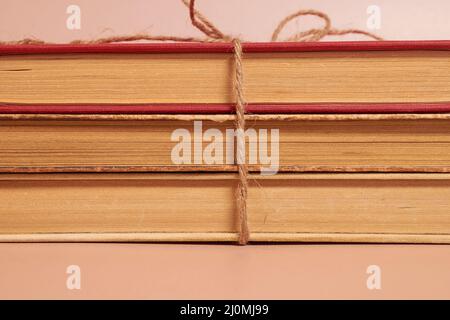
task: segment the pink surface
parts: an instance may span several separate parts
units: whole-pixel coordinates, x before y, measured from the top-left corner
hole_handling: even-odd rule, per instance
[[[197,0],[197,6],[219,29],[228,34],[241,37],[248,41],[268,41],[276,25],[286,16],[301,9],[313,9],[323,11],[330,16],[333,26],[337,28],[356,28],[375,32],[386,39],[393,40],[401,40],[450,39],[450,33],[448,13],[450,9],[450,2],[446,0],[379,0],[375,2],[371,0],[324,0],[320,1],[308,0],[299,1],[287,0]],[[156,35],[197,36],[201,34],[190,25],[186,9],[180,0],[75,0],[0,0],[0,40],[16,40],[26,37],[34,37],[54,42],[66,42],[76,39],[92,39],[113,35],[146,32]],[[73,3],[81,7],[81,30],[67,30],[66,25],[66,8]],[[296,31],[322,26],[322,22],[316,18],[305,17],[291,23],[282,37],[291,35]],[[366,26],[368,5],[378,5],[381,10],[381,30],[368,30]],[[329,40],[339,40],[366,39],[361,36],[348,36],[344,37],[330,37]]]
[[[289,299],[420,299],[450,299],[450,246],[414,245],[261,245],[246,247],[215,245],[79,244],[0,244],[0,299],[22,298],[33,299],[43,298],[86,299],[100,298],[111,299]],[[68,290],[66,286],[66,268],[70,265],[78,265],[81,270],[81,290]],[[370,264],[381,267],[381,290],[370,290],[366,288],[367,268]]]

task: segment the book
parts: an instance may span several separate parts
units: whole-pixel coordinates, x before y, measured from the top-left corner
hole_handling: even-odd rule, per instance
[[[233,81],[233,46],[228,43],[173,43],[169,44],[57,45],[0,46],[0,241],[99,241],[228,242],[238,240],[236,189],[239,181]],[[450,124],[450,41],[393,42],[298,43],[244,43],[244,87],[246,102],[246,163],[250,172],[247,205],[251,242],[355,242],[450,243]]]
[[[201,241],[229,242],[237,240],[234,195],[237,178],[235,174],[142,173],[112,174],[0,174],[0,241]],[[450,174],[280,174],[273,176],[250,175],[248,210],[251,241],[362,242],[427,243],[450,243]]]
[[[192,117],[188,115],[182,117],[149,115],[136,121],[131,115],[120,117],[106,115],[89,119],[81,115],[66,116],[24,115],[18,119],[12,115],[3,115],[0,120],[0,172],[136,172],[218,171],[222,172],[237,171],[234,148],[237,142],[235,136],[228,136],[228,132],[234,129],[233,115],[205,115]],[[342,116],[335,119],[307,116],[273,120],[263,116],[249,116],[247,123],[246,148],[247,162],[250,171],[257,172],[262,168],[272,167],[279,172],[446,172],[450,171],[450,117],[431,120],[424,115],[418,119],[402,119],[386,115],[385,120],[364,117],[354,118]],[[216,130],[215,139],[207,138],[207,132]],[[187,137],[177,135],[177,130],[183,130]]]
[[[0,46],[0,113],[233,113],[233,62],[232,45],[228,43],[160,43],[156,44],[57,45]],[[248,112],[255,113],[327,113],[428,112],[448,112],[450,108],[450,41],[392,42],[296,43],[244,43],[244,88]]]

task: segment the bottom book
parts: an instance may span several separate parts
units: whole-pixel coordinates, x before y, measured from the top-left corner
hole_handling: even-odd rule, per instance
[[[235,241],[237,237],[235,197],[237,175],[230,173],[225,174],[161,173],[92,173],[84,174],[0,174],[0,242],[50,241],[186,242],[193,241]],[[251,241],[312,242],[450,243],[450,174],[436,174],[404,173],[330,174],[319,173],[315,174],[280,174],[272,176],[250,175],[248,210]]]

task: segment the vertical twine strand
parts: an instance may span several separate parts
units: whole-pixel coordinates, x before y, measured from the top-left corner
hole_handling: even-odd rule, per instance
[[[248,186],[248,170],[246,162],[245,131],[245,107],[246,107],[243,89],[243,69],[242,64],[243,54],[241,42],[239,39],[233,39],[234,51],[234,67],[235,73],[234,84],[234,88],[236,103],[236,119],[235,123],[237,132],[236,138],[237,136],[236,160],[238,169],[239,179],[236,194],[237,215],[238,219],[239,245],[245,245],[248,243],[250,234],[248,224],[247,204]]]

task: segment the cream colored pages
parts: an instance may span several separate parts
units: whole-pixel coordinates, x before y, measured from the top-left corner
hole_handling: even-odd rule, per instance
[[[195,149],[193,143],[195,134],[194,121],[51,121],[36,120],[34,121],[0,121],[0,171],[11,172],[32,170],[50,171],[97,170],[136,171],[236,171],[236,167],[226,163],[226,153],[214,163],[195,163],[194,158]],[[322,121],[298,121],[247,121],[247,127],[253,129],[258,133],[263,129],[272,130],[279,130],[279,145],[272,144],[269,138],[266,143],[251,144],[247,139],[247,162],[251,170],[258,170],[261,164],[260,149],[266,150],[271,163],[277,164],[279,171],[414,171],[441,172],[447,170],[450,163],[450,122],[446,120]],[[181,140],[173,140],[171,134],[178,129],[184,129],[188,131],[191,142],[186,149],[192,154],[184,163],[175,163],[171,153]],[[235,128],[232,121],[221,122],[203,121],[201,135],[211,128],[219,129],[225,142],[225,130]],[[204,154],[211,142],[203,139],[202,147],[199,152]],[[255,162],[248,162],[250,154],[254,155]],[[273,151],[278,151],[278,157],[271,156]]]
[[[106,241],[235,241],[235,220],[234,193],[237,176],[230,174],[73,174],[29,175],[0,175],[0,240],[28,241],[33,240],[58,241]],[[255,241],[371,241],[382,242],[450,242],[450,174],[280,174],[272,177],[251,176],[248,203],[248,210],[251,239]]]
[[[67,54],[63,55],[34,55],[0,56],[0,103],[108,103],[225,103],[233,101],[232,91],[233,64],[232,55],[222,54]],[[244,59],[245,90],[246,100],[250,103],[367,102],[450,102],[450,53],[445,51],[387,51],[383,52],[334,52],[245,54]]]

